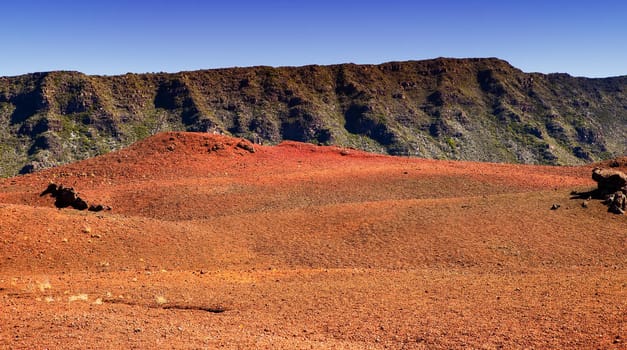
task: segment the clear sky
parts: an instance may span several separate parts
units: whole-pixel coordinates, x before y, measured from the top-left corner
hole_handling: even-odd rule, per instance
[[[444,0],[413,1],[405,0],[372,1],[368,0],[255,1],[137,0],[9,0],[0,2],[0,77],[39,71],[75,70],[90,74],[111,75],[129,72],[165,72],[239,66],[267,65],[274,66],[297,66],[310,64],[361,63],[379,63],[396,60],[415,60],[439,57],[498,57],[527,72],[564,72],[577,76],[599,77],[627,75],[627,1],[619,0],[542,0],[468,0],[464,1]]]

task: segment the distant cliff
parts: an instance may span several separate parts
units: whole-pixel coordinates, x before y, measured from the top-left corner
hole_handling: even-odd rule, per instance
[[[9,176],[86,158],[120,148],[157,132],[167,130],[220,132],[264,143],[277,143],[286,139],[323,144],[335,144],[384,153],[446,159],[551,164],[578,164],[624,155],[627,149],[627,76],[599,79],[577,78],[564,74],[525,73],[498,59],[440,59],[426,61],[392,62],[379,65],[339,65],[272,68],[258,67],[207,70],[169,74],[128,74],[120,76],[89,76],[75,72],[52,72],[0,78],[0,176]]]

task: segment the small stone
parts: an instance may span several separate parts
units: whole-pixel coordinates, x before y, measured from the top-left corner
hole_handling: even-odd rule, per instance
[[[217,151],[225,149],[226,146],[224,144],[220,143],[218,143],[214,144],[211,148],[211,151]]]
[[[553,204],[550,209],[552,210],[556,210],[560,208],[562,206],[559,204]]]

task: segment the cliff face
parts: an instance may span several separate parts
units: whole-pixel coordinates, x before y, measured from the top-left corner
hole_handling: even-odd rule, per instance
[[[165,74],[129,74],[121,76],[89,76],[75,72],[52,72],[0,78],[0,176],[15,175],[108,152],[158,132],[171,130],[219,132],[249,139],[255,142],[276,143],[286,139],[324,144],[335,144],[385,153],[447,159],[550,164],[578,164],[624,155],[627,149],[627,76],[601,79],[576,78],[563,74],[531,74],[523,72],[498,59],[437,59],[428,61],[394,62],[377,65],[352,65],[289,67],[282,68],[260,67],[211,70]]]

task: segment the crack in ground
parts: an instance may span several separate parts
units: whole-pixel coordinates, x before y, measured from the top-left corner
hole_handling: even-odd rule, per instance
[[[215,307],[198,305],[178,304],[167,304],[159,305],[143,304],[135,302],[130,301],[116,300],[109,299],[107,300],[103,300],[104,303],[117,304],[122,304],[132,306],[141,306],[151,308],[163,309],[184,310],[191,310],[208,312],[213,313],[222,313],[228,310],[220,305]]]
[[[165,309],[187,310],[196,310],[214,313],[222,313],[226,311],[226,309],[222,307],[209,307],[193,305],[185,305],[176,304],[172,305],[164,305],[159,307]]]

